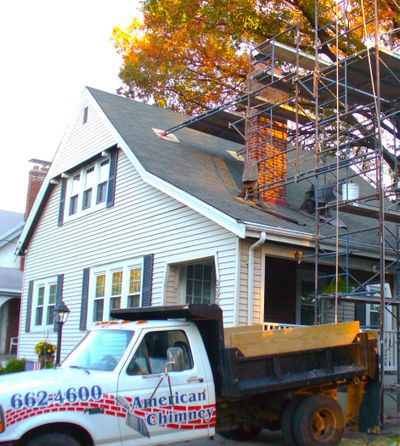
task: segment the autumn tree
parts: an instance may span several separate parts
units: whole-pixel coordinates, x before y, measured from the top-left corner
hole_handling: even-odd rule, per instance
[[[142,7],[143,20],[134,19],[128,29],[115,28],[113,34],[114,45],[123,60],[120,75],[123,85],[119,91],[129,97],[154,102],[158,105],[194,114],[214,106],[243,93],[246,87],[246,74],[248,70],[248,59],[247,50],[249,44],[261,42],[285,30],[295,23],[299,23],[301,48],[313,54],[315,0],[144,0]],[[339,43],[340,51],[344,54],[349,54],[364,47],[363,10],[367,23],[367,32],[371,32],[373,24],[369,22],[374,13],[374,0],[348,0],[347,17],[350,26],[359,27],[346,40]],[[379,0],[379,17],[381,30],[398,29],[400,18],[397,0]],[[332,26],[320,29],[318,37],[323,53],[328,57],[333,57]],[[282,35],[283,43],[294,44],[297,37],[293,32]],[[395,44],[399,35],[397,31],[387,35],[386,44]],[[320,11],[333,5],[335,0],[319,0]],[[320,19],[322,23],[329,23],[332,12],[327,11]]]

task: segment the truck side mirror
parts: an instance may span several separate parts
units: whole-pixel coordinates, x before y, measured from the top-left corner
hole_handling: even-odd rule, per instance
[[[169,347],[167,350],[167,356],[168,362],[171,367],[171,371],[180,371],[184,370],[184,357],[182,348],[178,347]]]

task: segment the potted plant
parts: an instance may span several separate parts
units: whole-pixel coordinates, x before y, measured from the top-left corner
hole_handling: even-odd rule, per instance
[[[42,370],[44,368],[50,368],[53,366],[54,362],[54,355],[57,349],[55,345],[49,342],[45,341],[40,341],[36,344],[35,348],[35,352],[38,356],[39,362],[41,366]]]

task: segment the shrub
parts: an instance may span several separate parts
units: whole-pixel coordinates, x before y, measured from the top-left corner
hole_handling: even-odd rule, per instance
[[[4,368],[0,369],[0,374],[6,374],[20,372],[25,371],[25,359],[11,359]]]

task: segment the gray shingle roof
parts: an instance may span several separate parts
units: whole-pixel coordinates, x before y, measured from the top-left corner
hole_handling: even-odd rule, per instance
[[[11,291],[21,292],[22,288],[23,276],[23,272],[19,270],[11,268],[6,268],[0,267],[0,293],[6,291]]]
[[[167,129],[186,120],[187,116],[112,94],[89,88],[90,92],[107,117],[145,169],[155,175],[239,221],[313,234],[315,228],[314,217],[298,210],[303,201],[305,192],[310,186],[309,181],[287,186],[286,191],[287,206],[271,205],[271,209],[280,214],[300,222],[297,224],[263,212],[237,200],[241,187],[243,163],[234,158],[228,151],[239,151],[243,146],[232,142],[188,128],[184,128],[176,133],[180,144],[160,139],[151,128]],[[341,213],[340,218],[352,229],[370,228],[376,225],[375,221],[357,216]],[[377,246],[377,232],[370,231],[355,236],[351,240]],[[335,230],[333,226],[324,225],[321,229],[321,235],[333,235]],[[357,179],[363,189],[370,189],[369,185],[361,179]],[[310,163],[309,169],[314,168]]]
[[[20,225],[22,225],[23,221],[24,214],[22,213],[15,212],[3,210],[0,210],[0,239],[3,234],[7,233]]]

